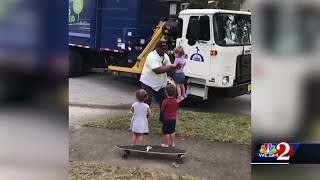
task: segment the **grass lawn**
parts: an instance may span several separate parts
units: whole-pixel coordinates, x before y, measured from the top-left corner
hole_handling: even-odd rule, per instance
[[[196,112],[184,110],[179,110],[177,116],[176,135],[182,137],[187,138],[209,140],[215,141],[230,142],[241,144],[246,144],[250,145],[251,141],[251,121],[250,116],[240,114],[218,113],[210,113]],[[110,118],[94,122],[84,124],[84,126],[91,127],[95,127],[111,129],[122,130],[129,130],[129,127],[131,118],[131,114],[127,114],[129,115]],[[151,116],[149,118],[149,129],[151,134],[161,134],[161,129],[162,125],[159,122],[159,109],[153,107]]]
[[[143,170],[139,168],[135,168],[121,167],[116,165],[101,163],[86,163],[74,161],[69,163],[70,168],[69,169],[69,180],[78,180],[97,179],[101,180],[108,179],[129,179],[146,180],[150,179],[159,180],[200,180],[205,178],[199,178],[188,175],[178,175],[166,173],[162,173],[157,171],[149,171]]]

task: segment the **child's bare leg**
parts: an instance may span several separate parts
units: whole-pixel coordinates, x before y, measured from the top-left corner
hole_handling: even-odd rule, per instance
[[[166,140],[166,143],[169,147],[171,143],[170,134],[168,134],[165,136]]]
[[[181,96],[181,89],[179,84],[176,84],[176,87],[178,96]]]
[[[173,134],[170,134],[171,144],[171,146],[175,147],[175,133],[171,133]]]
[[[168,145],[171,146],[172,144],[172,142],[170,134],[168,136]]]
[[[181,95],[184,96],[185,96],[185,88],[184,84],[179,85],[182,87],[180,87],[181,89]]]
[[[135,133],[133,133],[132,140],[132,145],[136,145],[136,143],[137,137]]]
[[[164,143],[161,144],[161,146],[166,147],[167,145],[166,135],[164,134],[163,133]]]
[[[140,134],[139,137],[139,144],[142,145],[143,143],[143,134]]]
[[[135,145],[138,145],[139,143],[139,134],[135,134],[136,136]]]
[[[164,137],[164,143],[160,145],[162,146],[165,147],[168,147],[170,144],[170,134],[165,134]]]
[[[141,143],[140,142],[140,138],[141,134],[137,134],[136,143],[136,145],[140,145]]]

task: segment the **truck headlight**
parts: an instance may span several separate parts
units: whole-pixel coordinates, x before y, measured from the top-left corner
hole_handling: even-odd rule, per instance
[[[224,76],[222,80],[222,84],[226,86],[227,85],[229,84],[229,76]]]

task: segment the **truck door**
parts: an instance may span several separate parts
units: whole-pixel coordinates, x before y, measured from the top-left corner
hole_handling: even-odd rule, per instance
[[[177,39],[177,44],[183,47],[185,51],[185,57],[186,61],[185,72],[186,75],[203,79],[207,79],[209,75],[210,71],[210,51],[212,47],[212,37],[210,31],[210,17],[205,15],[203,16],[192,16],[188,19],[184,18],[189,22],[183,22],[183,29],[187,28],[187,30],[183,30],[183,34],[181,39]],[[200,31],[201,33],[199,38],[194,45],[189,45],[189,41],[191,38],[191,32],[190,23],[192,19],[200,19]]]

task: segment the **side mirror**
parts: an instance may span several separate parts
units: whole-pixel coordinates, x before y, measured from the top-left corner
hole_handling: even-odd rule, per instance
[[[200,20],[198,19],[192,19],[190,23],[191,29],[190,28],[191,32],[191,35],[192,39],[199,40],[200,38]]]

